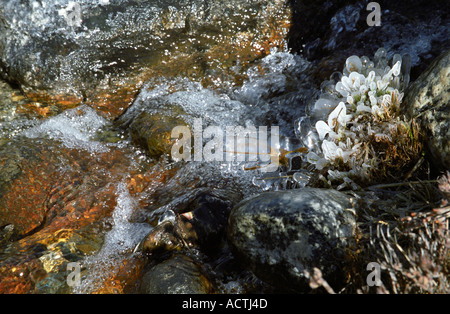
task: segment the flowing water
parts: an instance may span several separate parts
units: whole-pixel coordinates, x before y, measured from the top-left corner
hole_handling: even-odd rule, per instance
[[[17,136],[24,136],[31,139],[48,138],[59,142],[61,146],[83,152],[95,159],[116,149],[126,151],[133,166],[128,167],[130,172],[140,167],[156,171],[173,167],[177,168],[176,174],[165,184],[146,189],[144,194],[130,195],[125,180],[131,173],[109,173],[109,169],[102,169],[111,180],[108,185],[113,186],[117,199],[111,218],[105,220],[111,227],[103,234],[99,234],[103,242],[100,250],[84,258],[81,285],[75,287],[73,293],[89,293],[102,289],[110,273],[118,269],[133,253],[134,248],[152,228],[147,222],[149,218],[142,219],[141,200],[150,197],[155,190],[162,196],[155,206],[150,205],[144,215],[156,217],[171,211],[194,195],[198,189],[206,188],[239,191],[244,197],[263,190],[284,188],[289,180],[284,172],[261,173],[262,166],[258,160],[253,162],[243,161],[198,161],[186,162],[181,166],[165,161],[155,162],[132,144],[127,134],[119,129],[88,106],[83,105],[43,120],[10,117],[2,126],[6,138],[12,139]],[[274,51],[247,71],[248,78],[241,86],[225,89],[203,87],[199,82],[186,78],[160,79],[156,85],[151,81],[144,85],[134,103],[117,122],[125,126],[143,111],[156,114],[176,108],[174,116],[183,118],[190,127],[199,117],[203,122],[202,127],[217,126],[225,130],[226,126],[265,126],[269,129],[278,125],[280,136],[277,143],[268,138],[268,145],[276,143],[278,149],[292,150],[299,141],[295,139],[293,120],[305,111],[299,104],[306,101],[314,93],[313,89],[307,90],[299,83],[309,62],[298,56],[285,51]],[[62,171],[71,165],[59,165]],[[251,166],[251,170],[243,170]]]
[[[261,60],[259,67],[266,69],[265,73],[261,74],[256,66],[248,70],[248,79],[243,85],[232,90],[217,90],[202,87],[199,83],[183,78],[168,80],[156,86],[149,83],[144,86],[134,104],[119,120],[127,122],[142,111],[157,113],[169,109],[167,104],[180,107],[183,111],[180,115],[189,125],[193,124],[195,118],[202,118],[206,126],[214,125],[224,128],[228,126],[279,126],[281,135],[280,148],[288,150],[294,149],[296,141],[293,137],[293,127],[291,120],[303,112],[303,108],[298,107],[298,100],[305,99],[305,94],[311,95],[311,91],[304,90],[298,86],[298,79],[308,63],[300,57],[286,52],[274,52]],[[259,170],[243,170],[244,162],[221,162],[194,161],[186,163],[168,183],[158,188],[160,194],[167,194],[171,196],[162,206],[153,208],[152,215],[161,215],[172,210],[176,211],[178,205],[196,193],[188,188],[189,182],[196,181],[196,188],[208,188],[244,191],[244,197],[262,190],[283,188],[286,184],[285,173],[269,173],[270,179],[264,178]],[[149,231],[151,227],[144,223],[131,223],[130,219],[137,208],[137,201],[130,195],[122,182],[117,182],[118,203],[113,213],[112,229],[105,235],[104,243],[100,252],[86,258],[83,264],[88,270],[81,285],[74,291],[84,293],[97,290],[104,279],[104,269],[118,266],[136,245]],[[60,123],[65,124],[65,130],[57,135],[67,145],[82,147],[91,152],[104,149],[105,145],[94,141],[84,141],[89,127],[98,128],[104,125],[103,120],[90,110],[75,119],[70,118],[70,113],[55,117],[39,126],[39,130],[47,129],[50,137],[57,132],[54,127]],[[72,126],[84,126],[84,131]]]
[[[311,64],[303,57],[284,48],[273,48],[266,56],[244,67],[239,56],[225,75],[214,75],[223,70],[220,63],[217,68],[186,74],[197,67],[197,63],[185,65],[181,74],[174,77],[172,73],[155,76],[139,84],[139,93],[129,108],[114,121],[106,119],[86,102],[75,108],[63,110],[59,107],[42,107],[40,103],[35,104],[35,110],[46,113],[48,108],[56,114],[44,118],[21,112],[11,102],[0,108],[0,146],[22,137],[35,140],[46,138],[69,150],[85,154],[98,168],[104,165],[100,160],[106,156],[121,153],[123,165],[115,168],[113,160],[107,167],[96,170],[109,180],[100,190],[113,190],[115,201],[111,215],[103,218],[97,236],[100,249],[91,251],[78,261],[83,267],[81,284],[73,289],[73,293],[90,293],[103,289],[111,274],[127,263],[138,244],[153,228],[149,222],[176,211],[179,206],[190,200],[202,189],[237,192],[244,197],[263,191],[303,186],[310,176],[307,171],[293,172],[293,160],[302,154],[283,154],[303,146],[297,134],[298,119],[304,115],[308,105],[313,104],[320,92],[311,71]],[[45,80],[47,85],[61,90],[95,86],[98,90],[111,83],[113,90],[105,92],[115,94],[122,78],[114,82],[112,74],[123,71],[124,75],[134,75],[139,59],[152,59],[155,52],[166,49],[165,57],[157,62],[176,62],[176,49],[185,54],[199,54],[199,59],[210,58],[207,46],[230,33],[221,23],[223,9],[227,12],[233,30],[243,28],[234,41],[244,40],[247,36],[243,22],[258,19],[258,9],[246,9],[235,14],[225,5],[216,2],[210,9],[194,1],[191,7],[178,9],[164,4],[158,12],[141,4],[143,12],[121,7],[122,1],[99,1],[85,18],[82,29],[71,28],[69,32],[61,33],[69,50],[76,43],[85,48],[81,55],[73,52],[60,60],[50,58],[51,45],[46,46],[49,63],[38,61],[50,74]],[[245,161],[217,161],[199,160],[187,162],[172,162],[169,157],[157,160],[148,156],[144,150],[133,142],[127,128],[143,112],[180,119],[192,130],[198,120],[202,131],[213,125],[224,131],[230,126],[279,128],[279,139],[267,138],[268,155],[271,148],[282,153],[284,158],[279,171],[266,173],[262,171],[267,164],[259,160],[249,161],[249,155],[256,153],[249,148]],[[347,6],[337,11],[330,21],[331,36],[322,44],[325,49],[338,49],[344,35],[357,30],[361,21],[361,4]],[[30,31],[56,25],[57,33],[62,31],[65,22],[61,16],[51,15],[52,9],[35,1],[29,22],[25,6],[21,12],[24,21],[15,19],[11,22]],[[432,42],[448,29],[439,25],[439,32],[433,33],[434,28],[428,25],[417,39],[412,35],[404,36],[400,43],[400,53],[412,54],[413,66],[419,62],[419,55],[429,50]],[[90,67],[88,72],[79,77],[71,71],[71,66],[81,73],[95,49],[103,51],[104,62]],[[177,27],[183,26],[196,17],[203,23],[190,25],[199,29],[177,34]],[[143,176],[147,186],[131,193],[130,182]],[[59,171],[63,175],[75,166],[64,164],[64,158],[59,158]],[[394,36],[383,43],[389,48],[397,43]],[[207,18],[208,14],[219,22],[216,30]],[[62,71],[58,76],[52,69],[59,61]],[[10,1],[5,10],[15,10],[16,1]],[[112,41],[116,33],[121,32],[124,40]],[[197,147],[201,150],[207,142],[204,137]],[[63,6],[67,1],[60,0],[57,5]],[[117,47],[108,47],[109,39]],[[245,78],[236,84],[236,76]],[[40,47],[29,46],[35,53]],[[199,64],[212,64],[217,61],[213,60]],[[267,9],[266,15],[277,14]],[[92,3],[88,1],[82,5],[89,7]],[[284,41],[278,47],[288,47]],[[39,69],[32,68],[33,73],[39,73]],[[232,281],[228,284],[233,287],[237,284]],[[142,39],[150,33],[150,39]],[[243,152],[233,151],[236,156]],[[138,18],[149,15],[142,21]],[[92,48],[90,41],[97,43]],[[149,48],[153,43],[158,48]],[[196,77],[199,72],[205,77]],[[203,83],[212,80],[212,85]]]
[[[129,220],[137,205],[135,200],[131,197],[126,186],[122,181],[117,184],[118,200],[112,215],[112,229],[106,234],[102,248],[96,254],[86,257],[82,263],[87,270],[82,279],[80,285],[74,287],[74,293],[90,293],[99,289],[103,288],[104,283],[111,271],[117,270],[124,260],[142,239],[152,229],[148,224],[136,223],[130,223]],[[104,271],[109,269],[109,273]]]

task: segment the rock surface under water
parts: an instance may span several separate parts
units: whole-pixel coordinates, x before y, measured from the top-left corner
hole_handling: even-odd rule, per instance
[[[153,267],[143,275],[139,292],[147,294],[206,294],[212,292],[211,284],[202,272],[201,268],[191,259],[182,255],[174,255],[173,257]]]

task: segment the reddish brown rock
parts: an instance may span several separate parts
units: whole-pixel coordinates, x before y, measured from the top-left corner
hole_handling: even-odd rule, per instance
[[[2,190],[2,196],[0,200],[0,225],[13,224],[17,236],[25,236],[47,227],[52,223],[63,224],[59,229],[72,222],[78,224],[80,217],[88,218],[97,214],[101,208],[108,208],[115,204],[105,196],[114,192],[111,188],[104,188],[109,182],[108,174],[100,169],[110,169],[112,173],[118,173],[119,168],[124,169],[128,162],[126,156],[118,150],[112,150],[95,158],[85,152],[59,146],[57,142],[47,140],[21,139],[18,143],[12,142],[2,148],[9,151],[0,157],[0,164],[10,176],[3,179]],[[70,170],[61,171],[62,167]]]
[[[64,245],[74,252],[66,252],[69,256],[61,256],[57,264],[62,265],[70,261],[70,256],[75,254],[80,259],[86,254],[91,254],[100,249],[106,225],[101,223],[103,219],[110,216],[117,204],[118,191],[116,183],[123,181],[128,174],[127,184],[134,195],[151,191],[170,174],[160,171],[140,172],[131,165],[130,156],[125,149],[110,147],[109,152],[90,154],[82,150],[67,148],[52,140],[20,138],[0,146],[0,216],[0,226],[13,225],[13,234],[6,247],[0,243],[0,250],[5,250],[0,258],[0,293],[32,293],[37,282],[45,278],[49,270],[43,266],[42,256],[54,251],[61,253],[57,246]],[[125,278],[132,273],[136,280],[137,273],[133,273],[133,267],[140,268],[130,260],[121,270],[111,273],[106,285],[121,287],[118,291],[122,292],[132,286]]]
[[[46,276],[46,273],[38,259],[33,259],[26,261],[22,261],[18,263],[10,262],[4,262],[0,264],[0,294],[23,294],[28,293],[33,290],[34,282]]]
[[[93,292],[95,294],[110,294],[112,293],[116,294],[131,293],[136,293],[136,286],[138,281],[141,278],[143,269],[145,265],[145,259],[139,256],[130,256],[123,261],[116,269],[112,270],[104,269],[108,273],[108,277],[103,283],[103,287]]]

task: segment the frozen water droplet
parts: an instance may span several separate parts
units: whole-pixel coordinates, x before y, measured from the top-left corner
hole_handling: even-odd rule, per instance
[[[362,62],[360,58],[358,56],[354,55],[346,59],[346,68],[350,73],[353,72],[360,72],[362,67]]]
[[[341,72],[337,71],[333,73],[332,73],[330,77],[330,80],[334,82],[335,84],[340,81],[341,81],[343,74]]]
[[[374,62],[376,67],[378,68],[382,68],[386,67],[387,63],[387,52],[385,48],[382,47],[378,49],[374,56]]]
[[[405,90],[409,83],[410,74],[411,66],[411,57],[409,54],[405,54],[402,58],[401,71],[402,77],[403,75],[403,90],[404,88]]]
[[[323,82],[322,82],[320,87],[322,94],[329,93],[327,94],[332,94],[334,92],[334,88],[335,84],[331,81],[325,81]]]
[[[168,209],[163,213],[159,219],[158,224],[159,224],[166,221],[174,222],[175,220],[176,215],[175,214],[173,211],[173,210]]]
[[[309,181],[309,176],[306,174],[302,172],[297,172],[293,174],[293,178],[295,182],[297,182],[300,186],[301,187],[305,187],[306,185]]]
[[[296,127],[295,131],[297,138],[301,139],[302,140],[307,137],[308,134],[311,130],[311,124],[310,117],[308,116],[303,116],[301,117],[300,117],[297,123],[297,127]]]
[[[401,61],[399,62],[401,62],[402,60],[402,56],[399,54],[394,54],[392,62],[393,67],[397,62]]]
[[[349,93],[342,82],[339,82],[337,83],[335,88],[337,92],[339,92],[342,96],[346,98],[349,94]]]

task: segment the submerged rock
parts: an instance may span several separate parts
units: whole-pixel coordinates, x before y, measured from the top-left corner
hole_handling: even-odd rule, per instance
[[[177,254],[169,259],[153,267],[144,274],[139,292],[145,294],[206,294],[212,292],[212,285],[202,272],[201,268],[189,257]]]
[[[77,261],[97,251],[102,247],[103,237],[108,227],[105,223],[117,206],[118,193],[116,185],[110,183],[121,179],[124,173],[132,171],[130,164],[130,156],[124,148],[101,146],[106,150],[94,151],[87,151],[80,147],[68,148],[58,140],[38,137],[37,133],[34,138],[18,137],[0,145],[0,227],[0,279],[0,293],[31,293],[35,287],[38,291],[66,291],[67,286],[64,277],[57,274],[69,263]]]
[[[211,191],[204,189],[199,189],[190,197],[188,197],[178,204],[176,213],[171,210],[166,210],[162,215],[158,224],[146,237],[139,245],[139,249],[149,253],[164,252],[182,249],[184,247],[198,246],[203,253],[212,256],[219,252],[225,244],[225,235],[228,218],[232,207],[235,202],[231,200],[237,197],[233,193],[221,190],[215,190]]]
[[[141,112],[139,116],[132,122],[129,128],[133,143],[145,149],[149,156],[153,158],[158,159],[163,156],[169,157],[171,152],[172,147],[176,140],[171,138],[172,129],[177,126],[184,126],[187,124],[181,119],[161,114],[151,114],[147,112]]]
[[[119,150],[101,154],[103,158],[100,162],[85,152],[63,147],[55,140],[41,139],[18,138],[13,141],[0,146],[0,162],[1,166],[0,185],[0,225],[14,224],[14,231],[17,236],[29,235],[49,226],[53,223],[62,226],[72,223],[82,225],[80,220],[86,210],[91,210],[91,218],[93,218],[96,211],[100,210],[99,215],[103,216],[102,210],[112,205],[108,196],[102,194],[109,194],[113,189],[106,188],[109,179],[108,174],[101,172],[98,167],[109,167],[114,171],[129,164],[124,155]],[[52,226],[52,230],[57,231],[56,226]]]
[[[346,209],[351,208],[349,198],[344,194],[334,190],[328,190],[305,188],[306,189],[267,192],[245,200],[240,203],[233,209],[229,219],[228,238],[238,258],[261,279],[284,291],[308,292],[308,281],[305,277],[304,271],[308,271],[316,267],[322,270],[325,279],[332,285],[342,285],[342,280],[345,275],[342,267],[344,262],[345,250],[352,242],[353,233],[356,224],[354,215]]]
[[[405,113],[419,121],[425,137],[425,143],[432,157],[432,164],[444,169],[450,169],[450,50],[436,59],[419,77],[409,88],[406,92],[403,109]]]
[[[216,190],[216,191],[200,193],[191,204],[189,204],[190,213],[192,217],[190,221],[197,236],[198,242],[202,250],[208,254],[212,254],[217,253],[223,245],[223,241],[225,237],[225,233],[228,219],[233,203],[230,199],[226,199],[226,197],[232,194],[224,191]]]
[[[197,237],[195,233],[192,229],[192,225],[185,222],[180,217],[172,218],[174,219],[162,221],[139,243],[138,249],[146,253],[155,254],[163,254],[170,251],[180,250],[186,246],[192,246]]]

